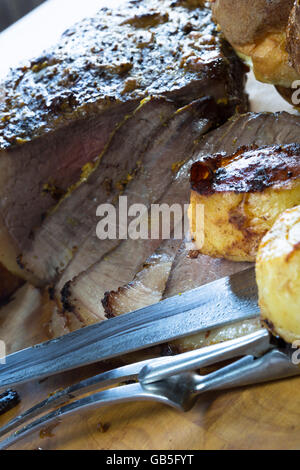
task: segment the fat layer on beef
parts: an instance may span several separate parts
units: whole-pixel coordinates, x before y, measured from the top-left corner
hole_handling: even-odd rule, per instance
[[[11,72],[1,87],[3,98],[0,107],[0,212],[9,234],[17,244],[16,250],[22,252],[36,228],[40,226],[51,207],[76,185],[84,183],[89,172],[86,164],[97,164],[111,135],[126,116],[134,111],[145,97],[162,95],[174,102],[176,107],[181,107],[201,97],[211,95],[230,116],[236,109],[246,110],[247,100],[243,90],[246,70],[233,51],[221,38],[207,8],[194,6],[189,2],[168,0],[140,1],[133,0],[116,7],[102,9],[94,18],[85,20],[66,31],[57,45],[29,63]]]
[[[181,244],[181,240],[175,240],[171,239],[165,241],[145,262],[141,270],[137,273],[132,281],[126,285],[120,287],[115,291],[106,292],[102,302],[107,319],[113,317],[151,305],[161,301],[165,290],[167,281],[169,277],[175,256]]]

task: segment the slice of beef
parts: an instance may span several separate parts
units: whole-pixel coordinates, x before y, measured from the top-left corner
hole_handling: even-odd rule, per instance
[[[163,98],[152,98],[142,104],[131,118],[127,118],[124,123],[114,135],[106,151],[101,158],[101,163],[90,176],[87,181],[71,193],[44,222],[43,226],[36,233],[29,249],[23,253],[22,262],[26,267],[42,280],[50,282],[65,268],[75,255],[75,260],[63,275],[63,280],[69,280],[99,260],[104,254],[117,246],[120,240],[97,240],[96,229],[99,219],[96,215],[97,206],[109,202],[118,206],[118,194],[122,193],[127,199],[128,206],[138,203],[148,203],[149,198],[153,199],[172,178],[176,166],[186,158],[186,152],[193,148],[195,139],[215,125],[218,119],[222,119],[221,111],[212,99],[205,98],[195,101],[178,111],[173,103]],[[74,273],[75,265],[79,271]]]
[[[146,99],[140,107],[127,117],[113,136],[98,165],[91,169],[91,173],[85,182],[81,184],[66,197],[46,219],[40,229],[35,232],[33,241],[28,243],[28,249],[24,247],[22,261],[26,269],[34,273],[41,281],[49,282],[62,272],[72,258],[77,248],[81,246],[91,231],[95,232],[97,224],[96,210],[99,205],[113,200],[138,170],[143,160],[143,156],[148,146],[153,140],[157,133],[161,131],[163,125],[176,111],[176,107],[173,102],[162,97]]]
[[[2,305],[1,304],[6,302],[13,293],[22,285],[24,281],[11,273],[3,266],[0,263],[0,306]]]
[[[161,203],[172,204],[177,203],[181,209],[184,204],[188,204],[189,194],[189,184],[188,179],[176,186],[174,194],[172,188],[177,176],[178,169],[192,153],[200,136],[214,125],[214,109],[212,101],[205,99],[193,103],[176,112],[168,124],[162,128],[159,134],[143,156],[141,170],[129,184],[122,195],[127,197],[128,208],[133,204],[142,204],[149,209],[152,204]],[[88,237],[85,243],[81,248],[59,282],[58,287],[63,287],[63,304],[66,309],[73,310],[71,297],[75,296],[75,289],[84,289],[91,300],[89,307],[91,311],[95,297],[89,294],[93,291],[97,292],[96,311],[99,307],[98,304],[99,296],[103,296],[105,292],[130,281],[145,261],[161,243],[161,234],[157,234],[157,239],[144,239],[136,240],[130,239],[122,241],[118,239],[98,240],[95,235]],[[88,308],[81,306],[81,317]],[[209,114],[207,106],[210,106],[211,119],[206,118]],[[90,266],[85,272],[83,269],[84,265]],[[66,273],[73,276],[66,280]],[[77,275],[72,283],[74,271]],[[64,288],[62,280],[68,282]],[[91,262],[93,257],[95,261],[91,267]],[[85,302],[89,302],[87,297]]]
[[[68,30],[63,36],[59,44],[28,64],[11,72],[3,84],[4,95],[0,108],[0,213],[9,232],[16,242],[20,251],[26,246],[33,229],[38,226],[47,212],[68,189],[86,175],[86,171],[81,172],[85,164],[97,162],[111,134],[127,114],[132,112],[146,96],[163,95],[172,100],[180,107],[200,97],[211,95],[217,102],[224,103],[229,115],[237,109],[246,110],[247,100],[243,90],[246,70],[233,51],[223,40],[211,18],[211,11],[204,7],[194,7],[186,2],[169,0],[139,1],[133,0],[116,7],[102,9],[94,18],[85,20]]]
[[[200,255],[196,251],[190,250],[190,246],[188,243],[184,242],[176,254],[168,280],[163,294],[163,298],[168,298],[195,288],[221,278],[241,271],[250,267],[252,264],[245,262],[235,262],[227,260],[213,258],[204,255]]]
[[[43,328],[49,319],[41,316],[42,300],[42,296],[40,290],[26,282],[22,287],[15,292],[8,303],[1,307],[0,312],[0,326],[3,340],[5,337],[6,354],[10,354],[46,340],[44,328]],[[26,330],[26,334],[16,334],[16,331],[22,331]],[[31,327],[38,324],[40,327]]]
[[[148,306],[157,303],[162,299],[171,270],[175,256],[182,242],[181,240],[173,240],[171,239],[164,242],[146,261],[141,270],[135,276],[132,282],[118,288],[118,290],[106,292],[102,303],[107,319]]]
[[[205,155],[221,152],[232,154],[241,146],[254,144],[258,146],[280,144],[299,143],[300,118],[286,113],[266,114],[258,114],[251,113],[235,118],[218,129],[211,132],[200,141],[193,155],[180,169],[173,179],[167,190],[156,202],[170,204],[187,202],[190,189],[189,174],[192,163]],[[95,322],[104,319],[104,311],[100,302],[108,286],[112,286],[108,290],[114,290],[131,281],[143,262],[149,255],[149,251],[156,241],[142,240],[128,240],[121,244],[120,248],[112,253],[113,257],[101,261],[69,283],[64,291],[65,307],[74,312],[84,320],[93,318]],[[204,283],[227,274],[228,270],[232,269],[232,273],[243,268],[243,265],[215,260],[210,260],[206,257],[201,257],[197,263],[196,277],[198,284]],[[174,270],[172,276],[175,280],[175,284],[170,277],[167,287],[167,295],[178,293],[178,289],[184,290],[189,286],[188,276],[181,273],[182,265],[179,270]],[[184,285],[179,285],[178,280],[181,276]],[[193,287],[192,280],[189,287]],[[123,281],[116,285],[118,280]]]
[[[102,302],[107,318],[116,316],[154,304],[161,300],[180,294],[197,287],[230,274],[249,268],[249,263],[236,263],[225,260],[219,260],[204,256],[195,257],[189,249],[190,243],[184,240],[178,250],[179,239],[175,245],[173,241],[166,242],[150,257],[149,261],[135,277],[133,281],[115,291],[107,292]],[[236,338],[252,333],[261,327],[259,319],[252,319],[216,329],[170,342],[168,346],[171,351],[178,353]]]
[[[105,312],[101,303],[106,291],[116,289],[132,280],[136,272],[141,269],[145,259],[153,253],[161,242],[157,240],[146,243],[144,240],[133,240],[129,239],[120,243],[112,252],[103,257],[100,261],[71,281],[66,284],[62,290],[62,304],[65,310],[69,311],[75,314],[78,319],[85,324],[89,324],[106,319]]]

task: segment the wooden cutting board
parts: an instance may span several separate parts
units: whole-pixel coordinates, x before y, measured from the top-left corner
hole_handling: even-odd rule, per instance
[[[200,397],[194,409],[187,413],[180,413],[160,404],[150,403],[133,403],[101,408],[95,412],[82,412],[66,418],[53,428],[46,428],[17,443],[12,449],[74,449],[91,450],[95,449],[120,450],[140,449],[155,450],[240,449],[300,449],[300,396],[298,392],[300,385],[300,377],[232,391],[209,393]],[[12,303],[0,310],[0,324],[1,338],[6,340],[8,353],[48,339],[48,317],[39,307],[40,295],[34,288],[25,287]],[[91,367],[47,379],[41,383],[26,384],[18,389],[22,399],[17,408],[0,417],[0,426],[38,401],[45,398],[52,392],[103,370],[103,364]]]
[[[96,412],[83,412],[66,418],[53,429],[46,429],[23,440],[12,448],[19,449],[105,449],[112,450],[137,449],[158,450],[233,449],[299,449],[300,425],[300,396],[297,392],[300,385],[300,377],[271,384],[267,384],[234,391],[213,393],[201,396],[193,410],[184,415],[162,405],[147,403],[132,404],[101,408]],[[43,48],[56,41],[60,34],[75,21],[84,16],[90,15],[101,6],[103,0],[48,0],[45,4],[12,27],[0,34],[0,76],[20,61],[40,53]],[[26,287],[22,296],[0,311],[0,339],[6,340],[8,353],[48,339],[48,322],[47,313],[41,313],[39,292]],[[38,401],[45,398],[50,393],[102,370],[104,366],[95,366],[36,383],[27,384],[19,389],[22,400],[18,407],[0,418],[0,425]],[[253,111],[276,111],[281,110],[294,111],[276,93],[272,87],[259,84],[251,77],[248,85]],[[26,305],[32,308],[24,308],[24,295]]]

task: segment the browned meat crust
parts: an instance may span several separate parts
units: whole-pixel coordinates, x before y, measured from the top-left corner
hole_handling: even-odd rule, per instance
[[[211,20],[211,10],[190,5],[186,8],[185,2],[167,0],[139,1],[123,2],[119,8],[102,8],[94,18],[85,20],[66,31],[58,45],[30,63],[12,72],[3,85],[5,91],[4,102],[0,108],[0,149],[22,144],[52,129],[65,126],[72,120],[94,115],[113,105],[131,100],[139,100],[149,95],[165,94],[173,97],[184,104],[199,96],[198,80],[204,74],[211,77],[223,75],[223,80],[227,80],[226,71],[231,65],[222,60],[222,42]]]

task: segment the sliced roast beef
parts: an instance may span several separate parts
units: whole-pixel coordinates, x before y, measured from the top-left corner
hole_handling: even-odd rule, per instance
[[[280,144],[299,143],[300,118],[286,113],[266,114],[258,114],[250,113],[235,118],[202,138],[193,155],[179,170],[163,195],[155,202],[171,204],[177,203],[182,204],[188,200],[189,188],[189,174],[192,163],[204,155],[222,152],[233,154],[240,146],[254,144],[258,146]],[[65,307],[74,312],[84,320],[93,318],[95,322],[104,319],[104,310],[100,302],[106,290],[116,290],[121,286],[131,281],[143,262],[149,255],[149,250],[155,245],[155,240],[126,240],[107,259],[103,259],[68,284],[64,291]],[[206,257],[201,257],[193,263],[193,269],[189,266],[185,257],[175,259],[175,265],[167,286],[166,295],[172,295],[189,287],[193,287],[225,275],[232,269],[232,272],[243,269],[246,265],[213,260]],[[196,265],[197,269],[189,284],[188,275],[185,271],[192,273]],[[117,285],[118,280],[126,280]]]
[[[68,281],[100,259],[103,254],[117,246],[118,240],[99,240],[96,235],[96,227],[99,220],[96,215],[97,207],[101,204],[111,202],[118,208],[118,193],[127,197],[127,205],[138,203],[148,204],[149,197],[153,199],[172,178],[175,166],[182,163],[187,151],[194,147],[194,140],[214,126],[222,116],[221,110],[210,97],[197,100],[177,111],[174,103],[164,98],[152,98],[143,103],[124,123],[114,135],[102,157],[100,162],[86,182],[82,184],[60,203],[53,213],[45,220],[41,228],[34,234],[34,238],[28,250],[23,250],[22,263],[40,279],[49,282],[67,267],[62,279]],[[68,266],[74,255],[74,261]]]
[[[168,298],[190,290],[218,279],[241,271],[250,267],[251,263],[234,262],[222,259],[218,259],[203,255],[198,255],[198,252],[189,249],[189,244],[187,245],[185,241],[178,251],[174,260],[163,295],[163,298]]]
[[[237,263],[225,260],[217,259],[201,255],[194,251],[190,250],[191,243],[186,240],[168,240],[163,243],[153,255],[146,260],[145,264],[131,282],[118,288],[118,290],[106,292],[102,302],[107,318],[112,317],[135,310],[156,303],[163,299],[169,298],[213,281],[223,277],[240,271],[249,268],[249,263]]]
[[[101,260],[84,273],[80,275],[73,281],[66,284],[62,291],[62,301],[64,309],[73,313],[85,325],[106,319],[106,313],[102,305],[102,301],[106,291],[116,289],[120,286],[127,284],[128,281],[133,279],[136,273],[141,270],[145,259],[145,254],[149,256],[153,253],[161,241],[156,240],[145,242],[145,240],[129,240],[124,241],[111,253],[107,255]]]
[[[172,241],[163,244],[149,259],[143,268],[135,277],[133,281],[115,291],[107,292],[102,302],[107,318],[112,317],[148,306],[167,298],[178,295],[212,281],[245,269],[249,268],[249,263],[235,263],[230,261],[213,259],[206,256],[196,256],[189,249],[190,242],[183,241],[178,250],[178,239],[176,244]],[[171,351],[182,352],[240,337],[258,330],[261,326],[258,318],[236,323],[231,325],[177,340],[168,344]]]
[[[178,168],[183,165],[188,155],[192,154],[199,137],[213,125],[215,112],[218,112],[211,100],[206,99],[197,101],[176,112],[173,117],[166,126],[162,127],[161,131],[148,149],[141,158],[142,165],[140,170],[133,180],[129,182],[123,194],[127,199],[128,208],[133,204],[142,204],[149,210],[152,204],[165,203],[171,205],[176,202],[183,212],[183,206],[188,203],[189,195],[189,184],[188,180],[176,186],[173,193],[173,184],[176,179]],[[137,240],[129,239],[123,241],[119,239],[98,240],[95,233],[95,224],[92,229],[94,235],[89,237],[76,255],[58,283],[58,288],[63,287],[63,282],[68,281],[67,286],[63,288],[63,303],[65,308],[73,310],[71,297],[75,295],[75,285],[81,291],[81,286],[87,292],[98,291],[96,303],[96,312],[99,307],[99,297],[103,296],[105,291],[113,289],[131,280],[137,271],[145,261],[161,243],[162,235],[158,233],[155,239],[150,238]],[[83,316],[87,307],[81,306],[81,316]],[[86,295],[94,302],[95,297],[88,294]],[[170,218],[170,232],[172,233],[172,222]],[[82,270],[85,265],[89,267],[86,271]],[[72,282],[74,271],[77,276]],[[94,263],[91,267],[91,259],[94,258]],[[210,113],[212,119],[207,119]],[[148,213],[146,213],[147,221],[148,226]],[[88,309],[92,309],[91,303]],[[66,274],[70,276],[67,280]]]
[[[20,252],[27,246],[32,230],[41,225],[41,221],[50,208],[75,184],[85,179],[88,173],[86,164],[97,164],[110,135],[127,114],[133,112],[144,97],[164,95],[180,107],[200,97],[211,95],[216,102],[223,103],[229,115],[237,109],[244,110],[247,106],[247,100],[243,90],[246,70],[230,47],[224,43],[211,19],[211,11],[204,7],[195,7],[186,2],[169,0],[139,1],[133,0],[116,7],[102,9],[94,18],[85,20],[68,30],[63,36],[59,44],[28,64],[11,72],[3,85],[5,92],[4,100],[0,105],[0,212],[10,235],[16,243],[16,252]]]
[[[248,268],[250,263],[236,263],[224,260],[218,260],[203,256],[196,258],[188,248],[189,243],[178,240],[168,240],[163,243],[155,253],[147,259],[145,264],[131,282],[114,291],[106,292],[102,301],[103,309],[103,317],[110,318],[154,304],[161,300],[184,292],[222,277]],[[236,338],[252,333],[261,327],[259,319],[253,319],[231,325],[223,328],[219,328],[171,342],[168,346],[169,350],[178,353]],[[94,322],[99,320],[94,315],[90,315],[88,309],[82,309],[83,315],[77,316],[67,311],[63,315],[53,314],[53,329],[57,337],[64,333],[62,325],[70,331]],[[164,354],[165,344],[159,354]]]
[[[0,264],[0,305],[1,307],[1,303],[5,303],[8,299],[23,283],[22,279],[18,278],[8,271],[5,267]]]
[[[135,276],[132,282],[118,288],[118,290],[106,292],[102,304],[107,318],[109,318],[133,311],[157,303],[162,299],[171,270],[175,256],[182,242],[181,240],[175,240],[171,239],[164,242],[146,261],[141,270]]]
[[[221,259],[216,259],[202,255],[196,256],[195,252],[189,250],[184,242],[177,254],[173,263],[162,299],[171,297],[208,283],[228,275],[239,272],[250,267],[250,263],[234,262]],[[235,323],[231,325],[215,329],[178,340],[171,343],[172,348],[179,352],[183,352],[201,347],[244,336],[258,330],[261,326],[259,319],[252,319]]]
[[[121,191],[140,168],[145,151],[162,127],[176,111],[174,103],[162,97],[145,100],[141,106],[124,120],[124,122],[112,138],[98,165],[95,165],[86,181],[71,192],[55,209],[46,219],[40,229],[35,232],[27,250],[23,249],[22,262],[26,269],[34,273],[41,281],[49,282],[62,272],[75,253],[91,232],[96,232],[97,221],[96,212],[98,205],[112,201]]]

